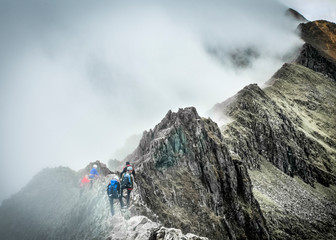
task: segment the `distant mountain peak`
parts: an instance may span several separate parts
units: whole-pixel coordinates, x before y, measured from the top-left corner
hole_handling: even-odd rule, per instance
[[[295,62],[300,64],[313,70],[314,71],[322,73],[323,75],[335,80],[336,82],[336,24],[334,23],[323,20],[316,21],[305,23],[301,23],[298,28],[300,32],[301,38],[306,42],[301,49],[300,52],[295,60]]]
[[[336,64],[336,24],[334,23],[323,20],[319,20],[311,22],[303,23],[299,25],[301,36],[304,41],[312,46],[322,53],[327,59],[332,61]]]
[[[301,22],[306,22],[308,21],[302,14],[295,10],[291,8],[290,8],[286,11],[286,15],[291,17]]]

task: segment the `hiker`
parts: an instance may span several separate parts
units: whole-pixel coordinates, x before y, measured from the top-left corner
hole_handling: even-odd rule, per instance
[[[92,188],[93,184],[93,180],[97,177],[99,176],[97,169],[97,165],[95,164],[94,164],[92,169],[91,170],[89,176],[91,185],[90,183],[90,189]]]
[[[134,177],[134,180],[136,176],[135,175],[135,171],[132,165],[131,165],[129,161],[128,162],[127,160],[126,165],[123,170],[120,174],[120,178],[122,178],[122,176],[126,171],[127,173],[127,168],[130,167],[132,167],[133,169],[132,173]]]
[[[130,167],[127,167],[127,171],[123,174],[121,184],[121,195],[123,195],[123,190],[126,189],[127,189],[127,203],[126,208],[130,207],[129,206],[130,198],[130,194],[133,189],[134,180],[134,176],[132,175],[133,171],[133,170],[132,166],[128,166]],[[125,208],[124,206],[121,208]]]
[[[121,193],[120,182],[118,176],[114,176],[109,184],[107,188],[107,192],[109,199],[111,211],[112,216],[114,216],[114,199],[119,199],[119,201],[122,209],[123,205],[122,197]]]
[[[84,190],[90,182],[89,176],[87,175],[85,175],[82,179],[80,183],[80,197],[81,197]]]

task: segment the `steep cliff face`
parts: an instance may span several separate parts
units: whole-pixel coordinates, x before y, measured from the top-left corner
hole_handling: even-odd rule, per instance
[[[301,48],[301,49],[300,53],[295,61],[295,62],[300,64],[317,72],[319,72],[326,76],[327,76],[332,79],[336,80],[336,65],[326,58],[315,48],[311,45],[307,43]]]
[[[136,165],[137,171],[137,181],[141,202],[153,211],[141,213],[153,218],[154,216],[166,226],[178,228],[185,232],[192,232],[213,239],[268,239],[269,237],[266,225],[258,204],[252,195],[251,183],[247,170],[240,158],[233,158],[224,144],[220,131],[216,124],[209,119],[204,119],[199,116],[194,108],[179,109],[178,113],[168,112],[165,118],[151,131],[145,132],[138,148],[130,157]]]
[[[306,68],[295,65],[286,64],[273,78],[276,83],[268,89],[262,90],[255,84],[246,87],[230,100],[216,106],[216,109],[224,108],[220,111],[236,121],[223,127],[224,140],[231,150],[239,155],[252,168],[258,167],[262,159],[266,159],[290,176],[298,175],[306,182],[312,184],[317,181],[327,186],[336,183],[336,179],[333,174],[335,157],[335,138],[332,119],[328,113],[335,113],[335,96],[332,90],[335,84]],[[320,126],[326,132],[308,130],[304,114],[310,114],[320,115],[312,117],[322,121],[318,124],[328,125],[330,129]],[[296,84],[294,92],[300,90],[300,86],[306,89],[297,94],[294,98],[290,90],[282,92],[280,87],[284,86],[290,88]],[[285,109],[281,106],[287,104],[305,108],[308,112],[300,112],[295,109]],[[331,90],[323,93],[324,87],[320,89],[316,86],[321,80]],[[316,101],[312,101],[311,96],[316,96]],[[321,105],[321,101],[325,101],[325,105]],[[281,95],[289,94],[287,98]],[[282,81],[283,76],[286,80]]]
[[[308,139],[314,146],[309,145],[305,151],[307,156],[307,160],[323,171],[335,174],[336,170],[336,123],[335,119],[336,113],[336,95],[335,91],[336,83],[320,74],[310,70],[302,66],[293,64],[285,64],[273,77],[268,88],[264,89],[267,95],[277,103],[288,116],[293,123],[301,132],[305,134]],[[335,183],[332,179],[329,183]],[[330,180],[335,177],[329,176]],[[319,175],[323,174],[319,171]],[[305,148],[305,145],[300,146]]]
[[[285,64],[272,78],[267,84],[266,88],[262,89],[255,85],[248,86],[231,98],[220,104],[215,105],[211,112],[213,117],[223,124],[221,128],[224,142],[233,155],[239,156],[249,167],[249,172],[253,185],[253,192],[260,205],[273,239],[331,239],[335,237],[336,183],[336,106],[335,81],[336,77],[335,50],[335,24],[324,21],[315,21],[300,25],[302,39],[306,42],[295,62],[300,64]]]
[[[336,80],[336,24],[331,22],[321,20],[319,21],[309,22],[300,24],[298,28],[300,32],[302,38],[306,43],[302,48],[300,53],[295,61],[295,62],[307,67],[328,77]]]
[[[323,20],[316,21],[305,23],[300,24],[299,27],[301,38],[307,43],[308,43],[319,51],[327,58],[335,63],[336,59],[336,24],[334,23]]]
[[[336,180],[335,174],[336,166],[336,144],[335,125],[336,105],[335,82],[305,67],[295,64],[285,64],[273,77],[268,83],[268,87],[261,89],[255,84],[246,87],[233,97],[226,101],[215,106],[213,110],[217,113],[216,117],[230,118],[231,122],[221,127],[224,141],[230,150],[244,160],[251,170],[249,172],[254,186],[253,191],[265,216],[273,237],[277,239],[286,239],[291,238],[300,239],[327,238],[335,233],[335,228],[330,228],[330,223],[335,226],[334,214],[336,198],[335,186]],[[300,179],[311,185],[305,185]],[[317,187],[318,191],[312,187]]]

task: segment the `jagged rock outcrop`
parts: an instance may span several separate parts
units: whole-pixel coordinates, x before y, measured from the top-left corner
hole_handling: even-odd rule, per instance
[[[114,227],[110,234],[105,240],[123,240],[127,239],[142,240],[148,239],[149,240],[168,240],[173,239],[180,240],[208,240],[207,238],[199,237],[193,234],[189,233],[185,235],[178,229],[170,228],[166,228],[159,224],[150,220],[144,216],[135,216],[127,220],[122,216],[116,216],[110,219],[110,225]]]
[[[336,65],[322,56],[320,52],[310,45],[310,44],[306,43],[301,49],[300,53],[296,59],[295,62],[300,64],[317,72],[319,72],[326,76],[327,76],[332,79],[336,80]]]
[[[324,75],[335,80],[336,80],[336,24],[334,23],[322,20],[317,21],[305,23],[300,24],[298,28],[300,32],[301,38],[306,42],[303,46],[295,62],[300,64]]]
[[[251,183],[245,166],[240,159],[233,158],[224,144],[220,130],[214,122],[209,119],[204,119],[199,116],[194,108],[181,109],[176,113],[169,111],[163,120],[152,130],[145,132],[138,148],[129,158],[133,160],[137,170],[137,182],[141,203],[152,211],[143,211],[142,214],[161,222],[166,226],[180,229],[185,233],[190,232],[213,239],[269,239],[268,231],[258,205],[252,194]]]
[[[330,228],[330,222],[334,223],[334,210],[336,205],[335,190],[336,178],[335,174],[336,166],[336,124],[335,120],[336,110],[336,103],[335,82],[303,66],[296,64],[285,64],[272,78],[265,89],[261,89],[255,84],[246,87],[233,97],[222,103],[215,106],[213,110],[217,113],[216,117],[231,118],[230,122],[221,127],[224,141],[232,153],[244,160],[251,170],[255,196],[261,204],[261,208],[264,212],[273,237],[277,239],[320,239],[327,238],[335,233],[335,228]],[[276,171],[273,166],[292,177],[277,178],[272,176]],[[300,185],[295,176],[299,177],[311,186]],[[318,198],[317,192],[310,186],[319,187],[322,196]],[[313,218],[314,214],[320,215]],[[307,227],[309,231],[304,232]]]
[[[208,240],[208,238],[196,236],[196,235],[188,233],[189,234],[184,235],[180,229],[169,228],[161,227],[156,230],[155,229],[149,238],[149,240],[168,240],[172,239],[185,240]]]
[[[308,21],[302,14],[295,10],[291,8],[290,8],[286,11],[286,15],[291,17],[298,21],[302,22],[306,22]]]
[[[101,176],[105,176],[104,177],[110,174],[112,174],[112,171],[103,163],[98,160],[94,161],[96,162],[92,162],[89,164],[83,169],[79,171],[79,173],[82,177],[86,175],[87,174],[89,174],[91,169],[92,169],[94,164],[98,165],[97,166],[97,170]]]
[[[298,28],[300,32],[301,38],[307,43],[308,43],[319,51],[327,58],[331,61],[335,62],[336,58],[336,25],[335,23],[323,20],[317,20],[319,21],[314,21],[306,23],[301,23]]]
[[[260,89],[255,83],[246,87],[242,90],[234,97],[223,103],[216,106],[217,111],[222,107],[221,113],[226,115],[235,120],[234,122],[227,125],[223,128],[224,141],[229,146],[230,150],[237,154],[252,168],[258,168],[262,159],[266,159],[271,162],[278,168],[290,176],[296,175],[300,177],[306,182],[312,184],[316,181],[327,186],[336,183],[336,177],[332,174],[331,163],[335,160],[335,156],[331,154],[321,142],[306,134],[301,126],[304,120],[293,112],[287,113],[277,102],[267,95],[267,91]],[[303,79],[312,85],[314,80],[318,79],[332,85],[328,80],[305,68],[294,65],[286,64],[275,74],[273,78],[279,80],[288,76],[294,79]],[[303,102],[300,98],[296,98],[292,104],[297,103],[306,104],[306,107],[312,111],[318,107],[318,103],[310,102]],[[332,136],[327,140],[331,145],[335,145],[335,138]],[[330,93],[329,101],[335,101],[334,94]],[[316,89],[314,94],[321,95],[322,93]],[[273,87],[275,92],[279,88]],[[308,100],[308,96],[302,98]],[[307,95],[311,93],[308,90]],[[302,95],[306,95],[303,91]]]

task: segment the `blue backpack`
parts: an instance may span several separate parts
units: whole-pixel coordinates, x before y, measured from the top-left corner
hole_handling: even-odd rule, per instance
[[[118,181],[114,179],[113,178],[108,186],[108,190],[107,188],[108,195],[112,194],[112,198],[118,198],[118,191],[117,189],[118,185]]]
[[[126,172],[123,177],[122,180],[121,184],[121,188],[127,188],[132,186],[132,183],[130,174],[127,172]]]

